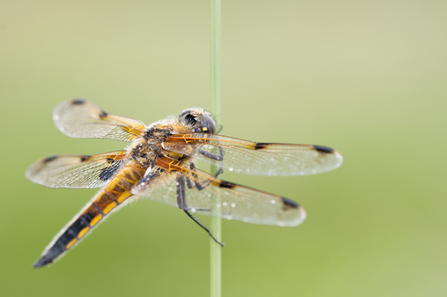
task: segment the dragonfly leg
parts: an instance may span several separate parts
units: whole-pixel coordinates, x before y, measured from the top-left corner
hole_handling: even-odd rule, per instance
[[[186,186],[185,177],[181,174],[180,173],[177,177],[177,199],[178,207],[182,209],[190,218],[209,234],[209,235],[214,241],[222,246],[224,245],[223,243],[219,242],[205,226],[201,223],[189,212],[186,200]]]
[[[208,228],[207,228],[194,217],[188,210],[184,210],[185,213],[195,222],[208,233],[211,238],[217,243],[221,245],[223,248],[224,244],[224,243],[219,242],[212,234],[209,230]]]
[[[216,178],[221,174],[223,173],[223,168],[221,168],[223,167],[219,168],[218,172],[214,175]]]
[[[191,181],[190,178],[187,177],[186,180],[186,184],[189,189],[195,188],[194,187],[194,186]]]
[[[202,190],[207,187],[209,183],[208,183],[205,185],[201,185],[198,181],[194,181],[194,185],[192,182],[190,178],[188,177],[185,178],[186,184],[186,185],[188,188],[189,189],[197,188],[199,191]]]
[[[220,151],[220,153],[219,155],[211,153],[207,151],[205,151],[201,149],[199,149],[199,153],[206,157],[214,160],[221,161],[223,160],[223,152],[221,147],[219,147]]]
[[[209,185],[209,182],[203,185],[201,184],[196,180],[194,180],[195,185],[198,190],[202,190]],[[196,179],[198,179],[197,170],[194,163],[191,163],[190,165],[190,169],[194,172],[193,175]],[[188,177],[186,181],[189,189],[193,188],[193,186]],[[216,177],[222,173],[224,169],[220,168],[218,172],[215,174],[215,178]]]
[[[209,183],[204,185],[203,185],[196,180],[194,180],[195,187],[199,190],[199,191],[204,189]],[[197,170],[194,163],[191,163],[190,165],[190,169],[194,172],[193,174],[194,178],[198,179]]]
[[[215,134],[219,134],[222,130],[223,129],[223,125],[219,124],[219,129],[218,129],[216,133],[215,131]]]
[[[222,147],[219,146],[219,155],[208,152],[201,149],[199,149],[199,153],[208,158],[219,161],[223,161],[224,156]],[[221,163],[219,167],[219,171],[215,174],[215,177],[218,177],[222,172],[223,174],[223,164]]]
[[[187,209],[188,209],[188,207],[186,203],[186,193],[185,182],[185,178],[183,174],[178,174],[177,177],[177,203],[179,208],[184,210]]]

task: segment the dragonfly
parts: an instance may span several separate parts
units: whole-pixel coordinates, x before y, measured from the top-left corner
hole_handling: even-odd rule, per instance
[[[196,218],[197,214],[251,223],[289,227],[300,225],[306,219],[306,212],[302,206],[288,198],[219,179],[219,175],[225,170],[244,174],[274,176],[295,176],[322,173],[338,168],[343,162],[342,154],[327,146],[313,145],[270,143],[255,142],[219,135],[212,114],[201,108],[192,108],[182,111],[179,116],[170,116],[148,126],[135,119],[108,113],[93,103],[83,99],[71,99],[58,103],[53,112],[53,119],[56,126],[63,134],[73,138],[99,138],[130,142],[126,149],[95,155],[55,155],[38,160],[27,169],[25,175],[32,182],[51,188],[101,188],[88,204],[59,232],[33,265],[37,268],[50,264],[72,248],[106,217],[126,204],[139,198],[145,198],[170,205],[181,210],[220,244],[205,225]],[[216,167],[217,174],[212,175],[197,168],[196,163],[202,161]]]

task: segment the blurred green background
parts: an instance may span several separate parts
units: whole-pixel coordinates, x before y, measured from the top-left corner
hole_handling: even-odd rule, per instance
[[[225,179],[289,197],[302,204],[308,212],[307,222],[295,229],[252,225],[234,221],[223,221],[223,296],[447,296],[446,158],[447,90],[447,3],[443,1],[229,1],[223,0],[222,109],[223,135],[265,142],[311,143],[335,147],[346,159],[341,169],[320,175],[301,177],[255,177],[225,173]],[[24,169],[38,158],[58,153],[91,154],[120,149],[128,144],[105,140],[71,139],[62,135],[52,124],[51,111],[57,103],[68,98],[81,97],[91,100],[109,112],[138,118],[148,124],[192,106],[210,107],[210,9],[208,1],[10,1],[0,0],[0,82],[2,153],[0,216],[0,296],[209,296],[209,237],[179,210],[147,200],[134,203],[112,216],[77,247],[52,266],[37,270],[31,266],[52,238],[91,198],[97,190],[49,189],[31,183],[24,178]]]

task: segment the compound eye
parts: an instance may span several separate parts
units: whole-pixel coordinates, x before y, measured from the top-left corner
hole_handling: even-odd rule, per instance
[[[185,116],[185,121],[191,125],[193,126],[197,124],[197,120],[196,119],[193,115],[189,114]]]
[[[202,115],[202,131],[206,133],[209,133],[214,134],[215,132],[216,126],[215,122],[208,114],[204,113]]]

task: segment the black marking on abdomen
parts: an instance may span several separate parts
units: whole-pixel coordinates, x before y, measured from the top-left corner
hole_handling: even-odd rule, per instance
[[[281,197],[281,199],[285,205],[286,206],[294,208],[298,208],[300,205],[294,201],[284,197]]]
[[[89,221],[84,218],[84,215],[81,215],[67,230],[67,231],[70,230],[75,232],[77,237],[77,235],[83,228],[91,226],[89,224],[91,220]]]
[[[235,187],[236,185],[236,184],[229,182],[225,181],[221,181],[219,185],[219,187],[223,188],[227,188],[231,189]]]
[[[72,104],[77,105],[81,105],[85,103],[85,100],[81,99],[74,99],[72,102]]]
[[[35,262],[33,266],[36,268],[39,268],[44,266],[50,263],[65,251],[65,246],[61,242],[57,241],[44,255]]]
[[[90,224],[90,223],[96,215],[97,214],[89,213],[89,212],[84,214],[80,217],[88,224]],[[87,210],[88,212],[88,209]]]
[[[54,160],[58,157],[56,155],[54,156],[50,156],[44,159],[43,162],[44,164]]]
[[[85,213],[87,214],[82,215],[64,231],[62,235],[58,238],[53,246],[34,264],[34,267],[38,268],[46,265],[52,262],[66,250],[66,245],[74,239],[76,238],[80,231],[87,227],[90,227],[90,223],[94,217],[94,215],[89,213]]]
[[[333,153],[334,150],[331,148],[323,146],[316,145],[312,146],[319,152],[324,153]]]

